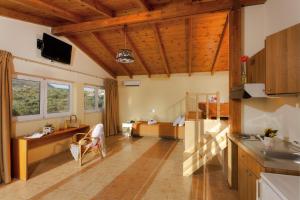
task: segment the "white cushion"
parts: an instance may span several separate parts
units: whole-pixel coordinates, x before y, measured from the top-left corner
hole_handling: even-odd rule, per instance
[[[103,124],[97,124],[93,130],[91,136],[94,138],[101,138],[102,135],[104,135]]]
[[[186,117],[182,116],[178,124],[180,126],[184,126],[185,122],[185,118]]]
[[[180,122],[182,117],[181,116],[181,115],[177,117],[173,123],[173,126],[177,126]]]

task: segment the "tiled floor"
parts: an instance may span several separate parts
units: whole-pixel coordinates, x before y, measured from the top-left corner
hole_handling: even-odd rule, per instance
[[[196,199],[215,200],[234,200],[238,198],[236,192],[229,190],[222,175],[222,170],[220,166],[212,165],[208,165],[200,170],[192,176],[188,177],[182,177],[182,159],[183,145],[182,141],[164,140],[153,138],[140,138],[128,139],[124,137],[117,136],[108,139],[108,155],[105,159],[95,158],[81,167],[72,159],[68,152],[61,154],[33,167],[34,171],[27,182],[17,181],[4,186],[0,186],[0,200],[8,200],[30,199],[35,200],[45,199],[54,200],[80,199],[111,200],[129,200],[138,199],[161,200],[167,199],[174,200]]]

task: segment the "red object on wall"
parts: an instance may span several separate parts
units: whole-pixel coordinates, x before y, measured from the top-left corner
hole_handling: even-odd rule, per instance
[[[241,62],[245,63],[246,62],[248,61],[249,57],[245,55],[243,56],[241,56]]]

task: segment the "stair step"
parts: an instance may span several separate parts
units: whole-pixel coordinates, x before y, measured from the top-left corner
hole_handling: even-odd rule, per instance
[[[227,135],[228,129],[229,128],[227,128],[222,131],[223,132],[217,133],[206,134],[203,136],[206,136],[202,142],[199,142],[196,147],[189,150],[183,153],[183,160],[185,161],[187,159],[200,149],[204,147],[208,144],[213,141],[218,141],[223,138],[227,138],[226,133]]]
[[[203,158],[204,157],[208,154],[212,152],[218,151],[222,143],[223,145],[223,143],[227,144],[227,140],[224,138],[225,139],[220,139],[217,141],[212,141],[211,143],[200,149],[196,152],[191,155],[186,159],[184,160],[183,165],[183,169],[185,169],[189,167],[192,163],[198,160]],[[223,150],[222,148],[221,150]]]
[[[226,148],[228,142],[224,141],[218,145],[220,145],[220,146],[218,151],[208,153],[205,157],[196,161],[191,165],[185,169],[183,169],[183,176],[189,176],[191,175],[197,170],[205,164],[210,160],[224,149]]]
[[[216,155],[226,148],[227,144],[227,137],[228,127],[218,133],[205,134],[204,139],[200,142],[197,145],[192,152],[185,152],[183,155],[183,174],[184,176],[188,176],[190,175],[197,170]]]

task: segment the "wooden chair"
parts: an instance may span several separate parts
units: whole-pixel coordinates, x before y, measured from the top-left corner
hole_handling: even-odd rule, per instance
[[[72,142],[70,145],[70,149],[72,145],[77,145],[78,147],[79,152],[78,157],[79,165],[82,166],[82,162],[83,160],[89,152],[94,152],[97,154],[102,155],[101,153],[101,149],[100,140],[98,140],[96,144],[93,144],[93,139],[92,135],[91,135],[95,127],[91,128],[88,133],[78,133],[72,136]]]

